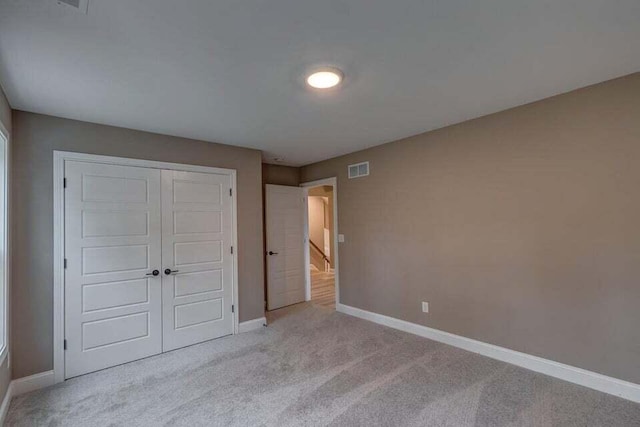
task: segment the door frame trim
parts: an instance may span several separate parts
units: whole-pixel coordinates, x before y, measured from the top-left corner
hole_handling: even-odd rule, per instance
[[[305,229],[305,300],[310,301],[311,297],[310,255],[308,242],[309,240],[308,200],[308,189],[314,187],[328,185],[333,187],[333,219],[334,231],[333,235],[334,243],[334,275],[335,297],[336,309],[340,303],[339,257],[339,251],[338,232],[339,228],[338,217],[338,189],[336,176],[323,179],[301,183],[300,187],[304,187],[305,193],[304,225]]]
[[[65,312],[64,307],[64,203],[64,162],[73,160],[94,163],[162,169],[192,172],[223,174],[231,176],[232,202],[232,244],[234,248],[232,279],[232,303],[235,307],[233,314],[233,333],[238,334],[239,328],[238,265],[237,222],[237,173],[236,169],[231,169],[175,163],[129,158],[98,155],[54,150],[53,155],[53,238],[54,246],[53,250],[54,260],[53,266],[54,280],[54,306],[53,339],[54,379],[55,383],[63,382],[65,378],[64,333]]]

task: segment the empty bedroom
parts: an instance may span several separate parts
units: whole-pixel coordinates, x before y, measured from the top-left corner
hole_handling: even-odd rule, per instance
[[[329,0],[320,2],[285,0],[0,0],[0,426],[640,426],[640,2],[636,0]]]

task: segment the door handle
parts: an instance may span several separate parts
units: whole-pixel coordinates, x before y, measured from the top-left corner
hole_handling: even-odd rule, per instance
[[[276,255],[279,253],[277,252],[270,251],[269,250],[268,255]]]
[[[159,270],[155,269],[157,270],[153,270],[151,273],[147,273],[146,276],[158,276],[160,274]]]
[[[166,275],[175,274],[173,273],[177,273],[180,271],[178,270],[172,270],[168,268],[164,270],[164,274]]]

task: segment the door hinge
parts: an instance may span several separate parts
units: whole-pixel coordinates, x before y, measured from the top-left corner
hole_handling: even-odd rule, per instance
[[[64,262],[64,269],[68,268],[67,267],[67,260],[65,257]]]
[[[63,344],[64,350],[67,350],[67,341],[68,340],[64,339]]]
[[[233,309],[231,310],[233,314],[235,311],[235,307],[233,304],[231,308]]]
[[[230,187],[229,193],[232,198],[233,195],[232,190]]]
[[[67,188],[67,179],[65,178],[63,178],[63,188]]]
[[[235,253],[234,252],[234,249],[232,245],[230,250],[231,254]]]

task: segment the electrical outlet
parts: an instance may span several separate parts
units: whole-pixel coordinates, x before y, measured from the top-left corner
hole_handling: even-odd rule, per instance
[[[428,313],[429,311],[429,303],[427,302],[422,302],[422,310],[424,313]]]

